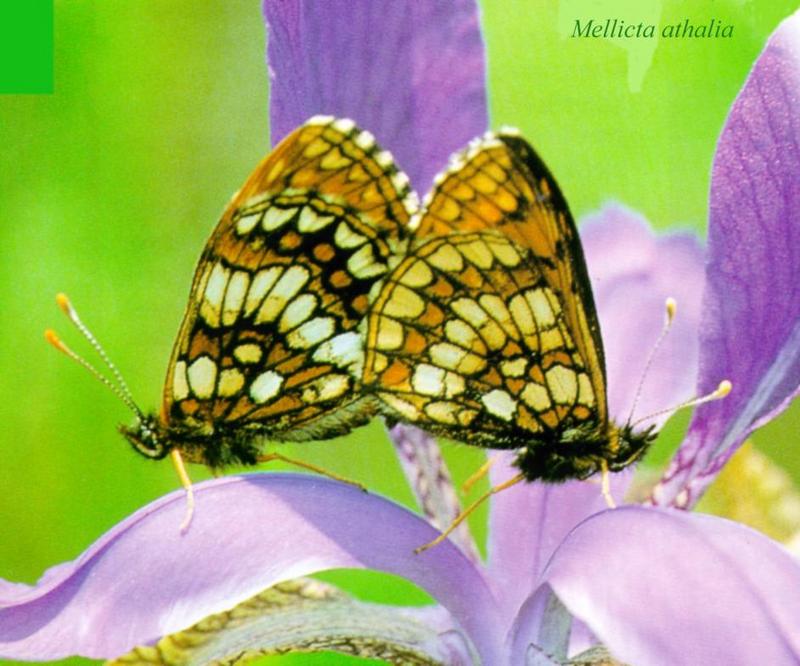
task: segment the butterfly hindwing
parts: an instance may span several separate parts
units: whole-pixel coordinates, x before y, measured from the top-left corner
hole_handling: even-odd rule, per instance
[[[386,280],[369,314],[365,386],[374,390],[389,414],[451,439],[498,448],[518,448],[522,441],[543,441],[567,419],[576,425],[594,419],[597,405],[590,378],[567,321],[561,299],[548,284],[535,255],[497,231],[481,231],[419,241]]]
[[[488,134],[454,156],[411,223],[416,238],[408,255],[387,278],[370,312],[365,385],[375,386],[385,410],[441,435],[497,448],[518,448],[521,441],[556,441],[565,428],[606,422],[605,385],[602,342],[581,247],[569,209],[553,177],[529,145],[514,133]]]
[[[370,288],[387,271],[389,258],[400,250],[413,203],[406,176],[396,170],[389,154],[380,150],[369,133],[358,130],[351,121],[316,117],[293,132],[260,164],[231,201],[206,246],[196,270],[187,311],[174,348],[165,387],[164,410],[168,422],[257,427],[271,438],[302,439],[333,436],[369,419],[369,409],[360,409],[363,344],[356,328],[367,311]]]

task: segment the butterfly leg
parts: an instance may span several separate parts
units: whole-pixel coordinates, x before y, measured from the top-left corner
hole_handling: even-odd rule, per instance
[[[607,461],[603,460],[601,464],[601,493],[610,509],[618,507],[610,491],[610,473],[608,467]]]
[[[185,533],[191,522],[193,516],[195,504],[193,489],[191,480],[188,475],[181,455],[179,449],[173,448],[170,453],[173,465],[183,487],[186,493],[186,511],[185,516],[179,528],[181,533]]]
[[[487,458],[487,460],[474,472],[464,481],[461,487],[462,492],[469,493],[475,484],[483,478],[489,471],[496,461],[498,456],[494,455]]]
[[[307,462],[292,458],[279,453],[268,453],[260,456],[256,459],[260,463],[266,463],[274,460],[278,460],[316,473],[327,477],[353,486],[367,493],[367,489],[363,484],[346,478],[323,468]]]
[[[459,514],[447,528],[434,540],[413,550],[416,555],[437,545],[443,541],[473,512],[485,501],[494,494],[511,487],[524,480],[525,478],[523,474],[518,474],[512,478],[491,488]]]

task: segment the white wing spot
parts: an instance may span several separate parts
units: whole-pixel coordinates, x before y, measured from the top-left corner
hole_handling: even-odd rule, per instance
[[[232,325],[238,319],[248,288],[250,280],[248,272],[243,271],[237,271],[232,276],[228,284],[224,302],[222,317],[222,323],[225,325]]]
[[[341,368],[347,368],[355,376],[360,378],[363,369],[364,357],[363,343],[360,335],[354,332],[347,332],[333,337],[320,345],[313,353],[313,360],[322,363],[331,363]]]
[[[306,126],[319,125],[328,125],[332,124],[335,119],[330,115],[326,115],[318,114],[308,119],[305,124]]]
[[[433,362],[442,367],[450,369],[463,374],[470,375],[483,370],[486,366],[486,360],[482,357],[470,352],[464,348],[448,343],[436,343],[430,347],[430,355]]]
[[[221,263],[217,263],[213,268],[205,288],[203,299],[200,309],[200,314],[210,326],[215,327],[219,326],[220,320],[220,314],[225,288],[228,282],[230,275],[230,270],[224,267]]]
[[[374,147],[376,143],[374,135],[367,131],[362,131],[354,137],[354,141],[356,145],[366,152],[370,151]]]
[[[354,248],[364,244],[368,238],[353,231],[349,225],[343,221],[337,226],[334,236],[335,243],[338,247],[346,249]]]
[[[262,226],[265,231],[272,231],[279,228],[288,222],[291,218],[295,216],[297,212],[297,208],[286,208],[286,209],[273,206],[267,209],[263,217]]]
[[[274,321],[281,313],[291,299],[303,288],[310,278],[310,273],[304,266],[292,265],[285,270],[263,302],[258,311],[255,322],[257,324]]]
[[[424,411],[428,417],[437,422],[452,425],[456,425],[459,423],[458,416],[461,409],[457,403],[445,401],[435,401],[425,404]]]
[[[554,401],[558,404],[570,404],[575,402],[578,390],[576,373],[571,369],[560,365],[556,365],[545,372],[545,378],[549,389]]]
[[[331,215],[320,215],[309,206],[305,206],[301,211],[297,227],[301,233],[311,233],[322,229],[332,223],[335,218]]]
[[[416,406],[405,400],[391,393],[385,392],[379,392],[378,397],[393,410],[409,421],[416,421],[420,418],[420,413]]]
[[[314,294],[308,293],[303,293],[291,301],[287,306],[279,322],[278,329],[282,334],[298,326],[311,317],[318,304],[318,299]]]
[[[376,261],[372,246],[368,244],[362,247],[349,257],[347,264],[348,271],[357,278],[364,279],[383,274],[387,269],[385,264]]]
[[[335,320],[331,317],[317,317],[303,324],[288,334],[286,338],[286,342],[289,347],[294,348],[307,349],[331,337],[335,330]]]
[[[187,373],[190,386],[194,395],[200,399],[207,399],[211,397],[214,391],[217,373],[217,367],[214,361],[207,356],[201,356],[194,361],[188,368]]]
[[[409,186],[409,180],[406,174],[401,171],[399,171],[392,175],[392,182],[397,191],[400,193],[404,192]]]
[[[394,159],[389,151],[383,150],[375,155],[375,160],[382,168],[387,169],[391,168],[394,164]]]
[[[507,421],[511,420],[516,409],[517,403],[508,392],[499,389],[495,389],[486,394],[481,397],[481,401],[489,412],[493,415]]]
[[[343,134],[347,134],[353,130],[356,125],[354,121],[348,118],[339,118],[331,123],[331,127],[337,130]]]
[[[254,402],[258,404],[262,404],[275,397],[279,392],[285,378],[275,371],[269,370],[257,376],[252,383],[250,389],[250,395]]]
[[[487,350],[485,345],[476,332],[472,327],[460,319],[451,319],[445,323],[445,335],[449,341],[466,349],[475,351],[480,354],[485,354]]]
[[[245,315],[248,316],[259,306],[266,294],[273,286],[282,272],[282,267],[274,266],[267,269],[260,270],[253,279],[247,297],[245,307]]]
[[[412,387],[418,393],[431,396],[443,396],[444,392],[444,381],[445,371],[441,368],[423,363],[416,366],[412,379]]]
[[[474,300],[467,298],[460,298],[452,301],[451,309],[459,315],[463,319],[469,322],[476,327],[481,327],[489,321],[489,317],[484,309]]]
[[[308,383],[304,388],[302,395],[303,401],[309,403],[316,403],[334,399],[339,397],[345,393],[350,384],[350,380],[347,375],[335,374],[330,374],[318,378]]]
[[[240,218],[237,222],[236,229],[237,234],[242,236],[247,234],[255,227],[259,220],[259,213],[254,213]]]
[[[173,399],[176,401],[180,401],[186,398],[189,394],[189,388],[186,375],[187,369],[186,363],[184,361],[180,361],[175,364],[173,371],[172,385]]]

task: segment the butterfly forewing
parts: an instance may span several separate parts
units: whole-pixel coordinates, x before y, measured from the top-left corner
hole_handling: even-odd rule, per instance
[[[495,229],[535,255],[537,267],[551,290],[559,296],[564,318],[578,350],[585,363],[597,400],[595,410],[601,423],[606,420],[605,371],[602,341],[586,265],[576,227],[566,202],[553,176],[529,144],[514,132],[485,135],[454,157],[449,168],[438,177],[419,214],[415,234],[420,238],[433,237],[455,232]]]
[[[389,155],[378,148],[370,134],[358,130],[350,121],[315,118],[286,137],[252,174],[227,207],[205,249],[195,273],[189,304],[170,362],[164,397],[164,415],[169,424],[257,426],[269,437],[298,439],[333,436],[369,419],[369,409],[357,406],[363,402],[360,384],[363,362],[363,341],[356,328],[367,312],[370,288],[387,272],[389,258],[401,249],[413,202],[406,177],[397,171]]]
[[[369,314],[365,387],[374,390],[388,413],[445,437],[498,448],[519,448],[521,442],[545,440],[566,421],[575,426],[596,421],[596,398],[587,366],[577,345],[560,296],[550,285],[535,254],[495,230],[451,235],[418,242],[387,278]]]

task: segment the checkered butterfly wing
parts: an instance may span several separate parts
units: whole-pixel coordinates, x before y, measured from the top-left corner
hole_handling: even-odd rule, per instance
[[[416,237],[405,259],[387,277],[369,316],[365,381],[375,391],[389,415],[417,424],[433,433],[494,448],[518,448],[523,441],[555,441],[566,427],[606,423],[605,383],[602,344],[587,273],[575,226],[557,184],[530,146],[515,134],[488,135],[454,158],[450,168],[439,176],[418,217],[413,222]]]
[[[163,417],[169,426],[240,429],[243,425],[276,439],[327,438],[347,431],[351,426],[365,422],[372,415],[359,390],[364,348],[356,328],[367,311],[370,288],[387,270],[388,259],[400,246],[413,204],[406,177],[396,169],[389,154],[378,149],[371,135],[356,128],[352,122],[317,116],[290,134],[263,160],[232,199],[207,244],[196,269],[187,310],[170,361],[163,399]]]

